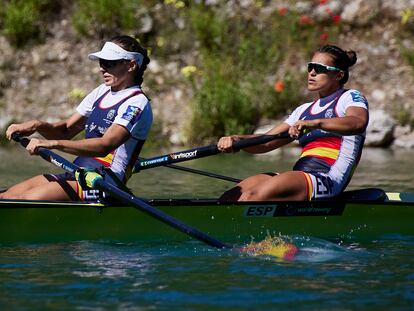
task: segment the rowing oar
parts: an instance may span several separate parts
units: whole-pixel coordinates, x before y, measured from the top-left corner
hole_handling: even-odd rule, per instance
[[[137,161],[133,169],[133,173],[138,172],[142,170],[160,166],[164,166],[185,161],[201,158],[214,155],[221,153],[216,144],[195,148],[173,153]],[[243,139],[233,142],[233,150],[239,150],[244,148],[262,144],[275,140],[279,139],[283,139],[290,138],[288,132],[278,133],[280,134],[270,135],[262,135],[250,138]]]
[[[224,243],[192,227],[153,207],[142,200],[117,188],[111,184],[107,183],[100,174],[92,171],[90,172],[84,171],[85,175],[85,180],[88,186],[92,188],[101,190],[111,194],[114,197],[127,204],[132,206],[137,209],[182,232],[200,241],[217,248],[232,248],[232,246]],[[40,148],[37,151],[40,156],[47,161],[61,168],[70,173],[75,174],[81,171],[81,168],[57,154],[48,149]],[[30,140],[17,134],[12,135],[12,139],[20,143],[24,148],[29,144]]]
[[[228,181],[236,183],[238,183],[242,181],[242,179],[240,179],[232,177],[204,171],[182,166],[171,164],[164,164],[165,167],[178,170],[192,173],[205,176],[214,178]],[[139,157],[141,158],[138,159],[143,160],[147,160],[144,158]]]

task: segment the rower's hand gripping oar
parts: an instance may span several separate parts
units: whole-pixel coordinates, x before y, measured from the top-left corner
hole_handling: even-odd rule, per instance
[[[133,172],[135,173],[142,170],[160,166],[164,166],[168,164],[177,163],[181,162],[205,157],[215,155],[221,153],[216,144],[200,147],[164,155],[146,159],[142,159],[138,161],[134,166]],[[274,140],[290,138],[288,132],[281,132],[283,133],[272,135],[262,135],[255,137],[238,140],[233,143],[233,150],[239,150],[248,147],[263,144]]]
[[[92,171],[82,170],[86,174],[85,179],[87,185],[92,188],[101,190],[109,193],[119,200],[128,204],[174,228],[194,238],[216,248],[231,248],[232,246],[224,243],[192,227],[153,207],[142,200],[117,188],[111,184],[107,183],[99,173]],[[40,148],[36,151],[43,159],[61,168],[70,173],[75,174],[81,170],[81,168],[57,154],[48,149]],[[22,137],[18,134],[13,134],[12,139],[20,143],[24,148],[28,145],[30,141],[27,137]]]
[[[60,155],[56,154],[49,150],[44,148],[40,148],[36,151],[38,151],[38,155],[40,156],[45,160],[61,168],[70,173],[71,173],[75,174],[76,170],[80,169],[79,167],[60,156]],[[18,134],[12,134],[12,137],[11,137],[14,141],[19,142],[22,146],[26,148],[30,141],[27,137],[23,137]]]

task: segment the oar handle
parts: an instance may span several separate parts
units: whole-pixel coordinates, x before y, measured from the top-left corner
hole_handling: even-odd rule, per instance
[[[282,133],[271,135],[262,135],[250,138],[242,139],[234,142],[233,145],[233,149],[238,150],[248,147],[249,147],[266,143],[274,140],[290,138],[288,132],[282,132]]]
[[[13,140],[19,143],[24,147],[27,147],[28,143],[29,145],[30,140],[28,138],[24,137],[23,138],[20,134],[16,133],[13,133],[11,136],[12,140]]]
[[[211,145],[195,148],[173,153],[146,159],[142,159],[138,160],[134,166],[133,172],[139,172],[139,171],[155,167],[197,159],[218,154],[221,153],[216,144]],[[239,150],[248,147],[263,144],[269,142],[273,140],[280,139],[291,138],[287,132],[282,133],[273,135],[262,135],[255,137],[238,140],[233,143],[233,150]]]

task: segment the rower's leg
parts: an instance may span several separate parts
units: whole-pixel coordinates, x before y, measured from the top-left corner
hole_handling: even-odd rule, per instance
[[[277,175],[275,174],[259,174],[257,175],[248,177],[232,188],[223,193],[221,197],[220,196],[219,201],[238,201],[243,192],[245,192],[266,181],[271,179],[271,177]]]
[[[67,201],[71,200],[71,199],[64,189],[59,184],[58,182],[52,181],[47,180],[43,175],[39,175],[16,185],[10,188],[4,193],[0,194],[0,199],[8,199],[31,200],[48,200]],[[76,181],[67,181],[68,185],[76,191],[77,186]]]
[[[48,183],[48,181],[43,175],[39,175],[37,176],[36,176],[21,182],[7,189],[8,190],[0,194],[0,199],[17,199],[18,196],[23,193],[35,187],[41,186]]]
[[[74,200],[68,194],[61,186],[58,182],[52,181],[47,184],[40,187],[33,188],[26,192],[22,195],[21,199],[28,200],[44,200],[65,201],[69,201]],[[76,181],[66,181],[69,186],[76,192],[77,185]]]
[[[299,171],[288,171],[261,182],[243,192],[239,197],[239,201],[268,201],[272,200],[285,201],[289,200],[296,201],[303,201],[308,200],[308,184],[305,175]]]

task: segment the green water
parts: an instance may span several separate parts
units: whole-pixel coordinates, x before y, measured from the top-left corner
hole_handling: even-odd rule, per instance
[[[110,241],[81,241],[65,243],[0,245],[0,310],[290,310],[414,310],[414,236],[393,235],[370,241],[349,241],[345,243],[321,240],[314,237],[287,236],[300,250],[292,262],[264,256],[254,257],[234,251],[212,249],[196,241],[173,244],[117,243]],[[349,188],[378,187],[394,191],[414,191],[412,160],[413,151],[367,149]],[[216,197],[232,183],[158,167],[133,176],[130,185],[134,192],[144,197]],[[188,163],[191,167],[239,178],[263,171],[281,171],[291,166],[298,151],[293,149],[275,155],[255,157],[243,154],[218,156],[202,159]],[[43,160],[29,156],[20,148],[0,149],[0,186],[8,186],[24,178],[44,172],[59,171]],[[144,156],[154,156],[156,152],[149,152]]]

